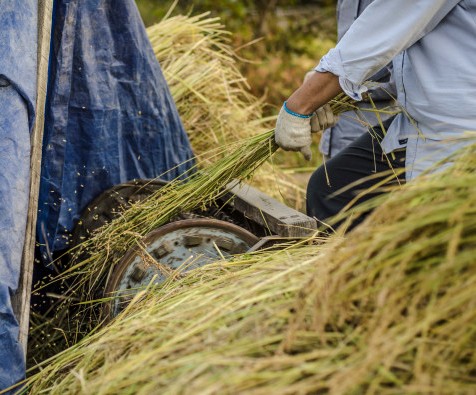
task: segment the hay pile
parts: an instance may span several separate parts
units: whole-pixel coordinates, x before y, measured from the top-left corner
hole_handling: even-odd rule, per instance
[[[335,236],[321,246],[301,244],[281,250],[243,256],[232,262],[221,262],[198,269],[183,279],[166,282],[162,288],[143,291],[116,320],[70,349],[43,363],[41,372],[30,378],[31,393],[58,393],[146,394],[243,393],[267,394],[315,393],[324,394],[473,394],[476,390],[476,301],[476,145],[464,152],[456,165],[438,174],[414,182],[391,194],[366,222],[345,238]]]

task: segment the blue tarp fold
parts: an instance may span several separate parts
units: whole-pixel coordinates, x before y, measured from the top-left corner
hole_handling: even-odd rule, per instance
[[[12,309],[11,298],[18,285],[25,232],[29,192],[30,150],[30,130],[33,124],[36,93],[37,55],[37,0],[0,0],[0,175],[0,389],[5,389],[23,378],[25,368],[22,348],[18,342],[18,324]]]
[[[192,151],[172,98],[147,36],[145,28],[133,0],[57,0],[55,4],[53,34],[44,140],[38,225],[38,235],[41,244],[48,245],[50,251],[61,250],[68,247],[70,233],[86,205],[102,192],[113,186],[136,178],[154,178],[171,169],[163,178],[170,179],[177,177],[192,165]],[[47,249],[43,247],[42,258],[48,259]]]

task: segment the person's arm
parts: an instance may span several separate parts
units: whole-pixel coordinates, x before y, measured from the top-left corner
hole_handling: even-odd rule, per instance
[[[391,62],[396,55],[407,49],[436,27],[441,21],[461,0],[400,0],[396,1],[376,0],[368,6],[352,25],[336,46],[321,61],[315,70],[323,72],[327,71],[339,76],[340,85],[347,94],[353,98],[359,100],[360,94],[367,89],[361,85],[374,74]]]
[[[461,0],[402,0],[396,1],[376,0],[367,7],[336,46],[324,57],[316,68],[317,73],[303,83],[289,98],[281,110],[277,120],[275,135],[276,142],[284,149],[302,152],[308,159],[310,156],[311,128],[308,116],[342,91],[356,100],[362,100],[361,94],[368,89],[362,84],[371,76],[390,62],[395,55],[408,48],[436,27],[439,23]]]
[[[293,93],[288,100],[288,107],[295,112],[306,114],[314,111],[319,107],[326,103],[342,90],[355,99],[360,99],[360,94],[366,90],[362,85],[368,78],[384,67],[399,53],[412,45],[426,34],[435,28],[439,22],[462,0],[402,0],[396,1],[376,0],[364,10],[335,47],[323,59],[315,70],[322,73],[317,73]]]
[[[315,72],[307,78],[305,82],[291,95],[287,101],[287,107],[294,112],[302,114],[308,114],[318,109],[340,93],[343,91],[339,83],[339,77],[329,72]]]

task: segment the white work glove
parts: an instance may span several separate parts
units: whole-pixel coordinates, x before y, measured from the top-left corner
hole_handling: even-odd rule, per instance
[[[306,160],[310,161],[312,158],[311,146],[312,140],[311,134],[328,128],[336,124],[337,119],[332,112],[331,107],[327,104],[318,109],[310,118],[303,118],[290,114],[282,107],[277,119],[275,131],[275,140],[278,145],[285,150],[292,151],[297,151],[301,152]]]
[[[333,126],[338,122],[338,116],[334,115],[331,108],[329,104],[326,104],[316,110],[314,114],[311,118],[311,132],[315,133],[324,130]]]
[[[275,140],[278,145],[285,150],[292,151],[297,151],[301,152],[306,160],[310,161],[312,157],[312,153],[310,148],[312,140],[311,135],[311,118],[301,118],[288,113],[282,106],[277,119],[275,131]]]

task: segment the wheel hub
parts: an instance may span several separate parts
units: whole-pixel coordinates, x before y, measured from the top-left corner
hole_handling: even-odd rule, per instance
[[[190,219],[171,223],[154,230],[143,238],[143,248],[135,247],[128,251],[115,268],[107,284],[105,292],[107,296],[115,296],[108,305],[107,312],[110,317],[115,317],[138,291],[152,283],[157,284],[164,281],[179,268],[182,273],[220,259],[227,259],[236,254],[244,253],[260,240],[257,236],[236,225],[213,219]]]

